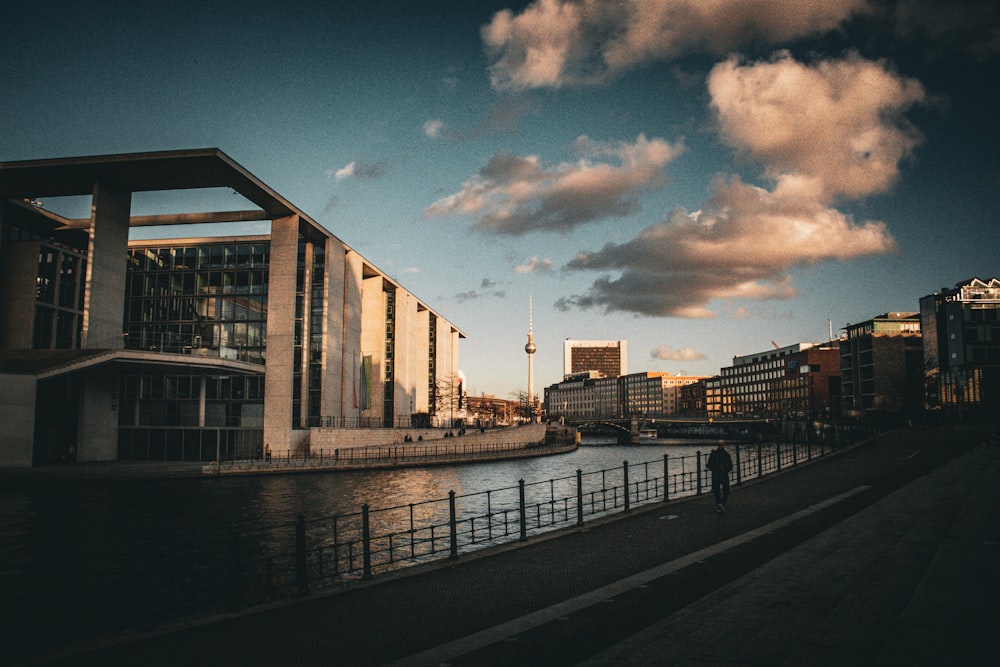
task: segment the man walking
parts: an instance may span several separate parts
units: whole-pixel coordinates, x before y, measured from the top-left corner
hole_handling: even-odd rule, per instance
[[[712,489],[717,506],[716,511],[720,513],[725,513],[725,504],[728,500],[729,494],[729,473],[732,469],[732,460],[729,454],[725,449],[723,440],[719,440],[717,448],[711,452],[706,465],[706,469],[712,472]]]

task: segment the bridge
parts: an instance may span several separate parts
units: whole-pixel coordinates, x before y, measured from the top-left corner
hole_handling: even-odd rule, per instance
[[[658,437],[708,437],[755,438],[759,435],[771,435],[778,431],[775,420],[760,418],[743,418],[721,419],[686,417],[635,418],[606,418],[566,420],[566,425],[574,427],[582,433],[596,433],[617,437],[619,444],[637,443],[643,433],[654,431]]]

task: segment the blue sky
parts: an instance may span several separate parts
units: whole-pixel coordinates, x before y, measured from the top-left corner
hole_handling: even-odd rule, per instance
[[[535,391],[561,379],[563,339],[627,339],[630,370],[712,375],[738,356],[798,342],[822,341],[845,325],[889,311],[916,310],[919,297],[968,278],[999,275],[1000,143],[997,120],[1000,12],[991,1],[884,0],[602,1],[594,0],[258,3],[41,3],[6,17],[0,49],[0,157],[1,161],[217,146],[468,333],[460,359],[471,392],[505,396],[527,388],[528,295],[534,297]],[[135,212],[153,212],[168,205],[192,210],[233,207],[220,193],[184,197],[137,196]],[[82,203],[64,200],[45,205],[76,216]]]

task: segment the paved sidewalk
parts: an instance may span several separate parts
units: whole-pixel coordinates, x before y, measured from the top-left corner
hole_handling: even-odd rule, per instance
[[[997,570],[1000,521],[1000,449],[978,446],[968,429],[903,432],[733,489],[729,513],[717,515],[708,496],[671,501],[486,552],[466,554],[456,561],[379,576],[371,584],[268,609],[224,617],[47,656],[58,664],[315,665],[407,665],[816,664],[929,662],[981,656],[997,619],[994,602],[1000,593]]]
[[[987,664],[997,658],[992,639],[1000,619],[1000,450],[983,448],[970,453],[895,492],[866,509],[702,599],[581,664],[591,667],[607,665],[891,665]]]

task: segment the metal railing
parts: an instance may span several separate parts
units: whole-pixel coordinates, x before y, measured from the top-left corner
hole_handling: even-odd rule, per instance
[[[72,632],[114,632],[222,610],[233,610],[330,588],[347,581],[373,578],[382,572],[429,561],[458,558],[462,554],[494,545],[526,540],[530,536],[627,511],[640,506],[703,493],[709,486],[701,451],[691,456],[670,456],[599,470],[576,470],[574,474],[459,495],[452,491],[444,498],[424,499],[389,507],[374,507],[366,503],[353,512],[317,517],[300,516],[285,524],[228,530],[225,534],[166,542],[150,540],[131,545],[127,553],[108,553],[95,570],[84,572],[71,593],[63,588],[59,600],[68,610],[88,608],[101,600],[100,624],[90,628],[87,614],[76,615]],[[733,444],[733,482],[740,484],[829,453],[828,446],[796,444]]]

